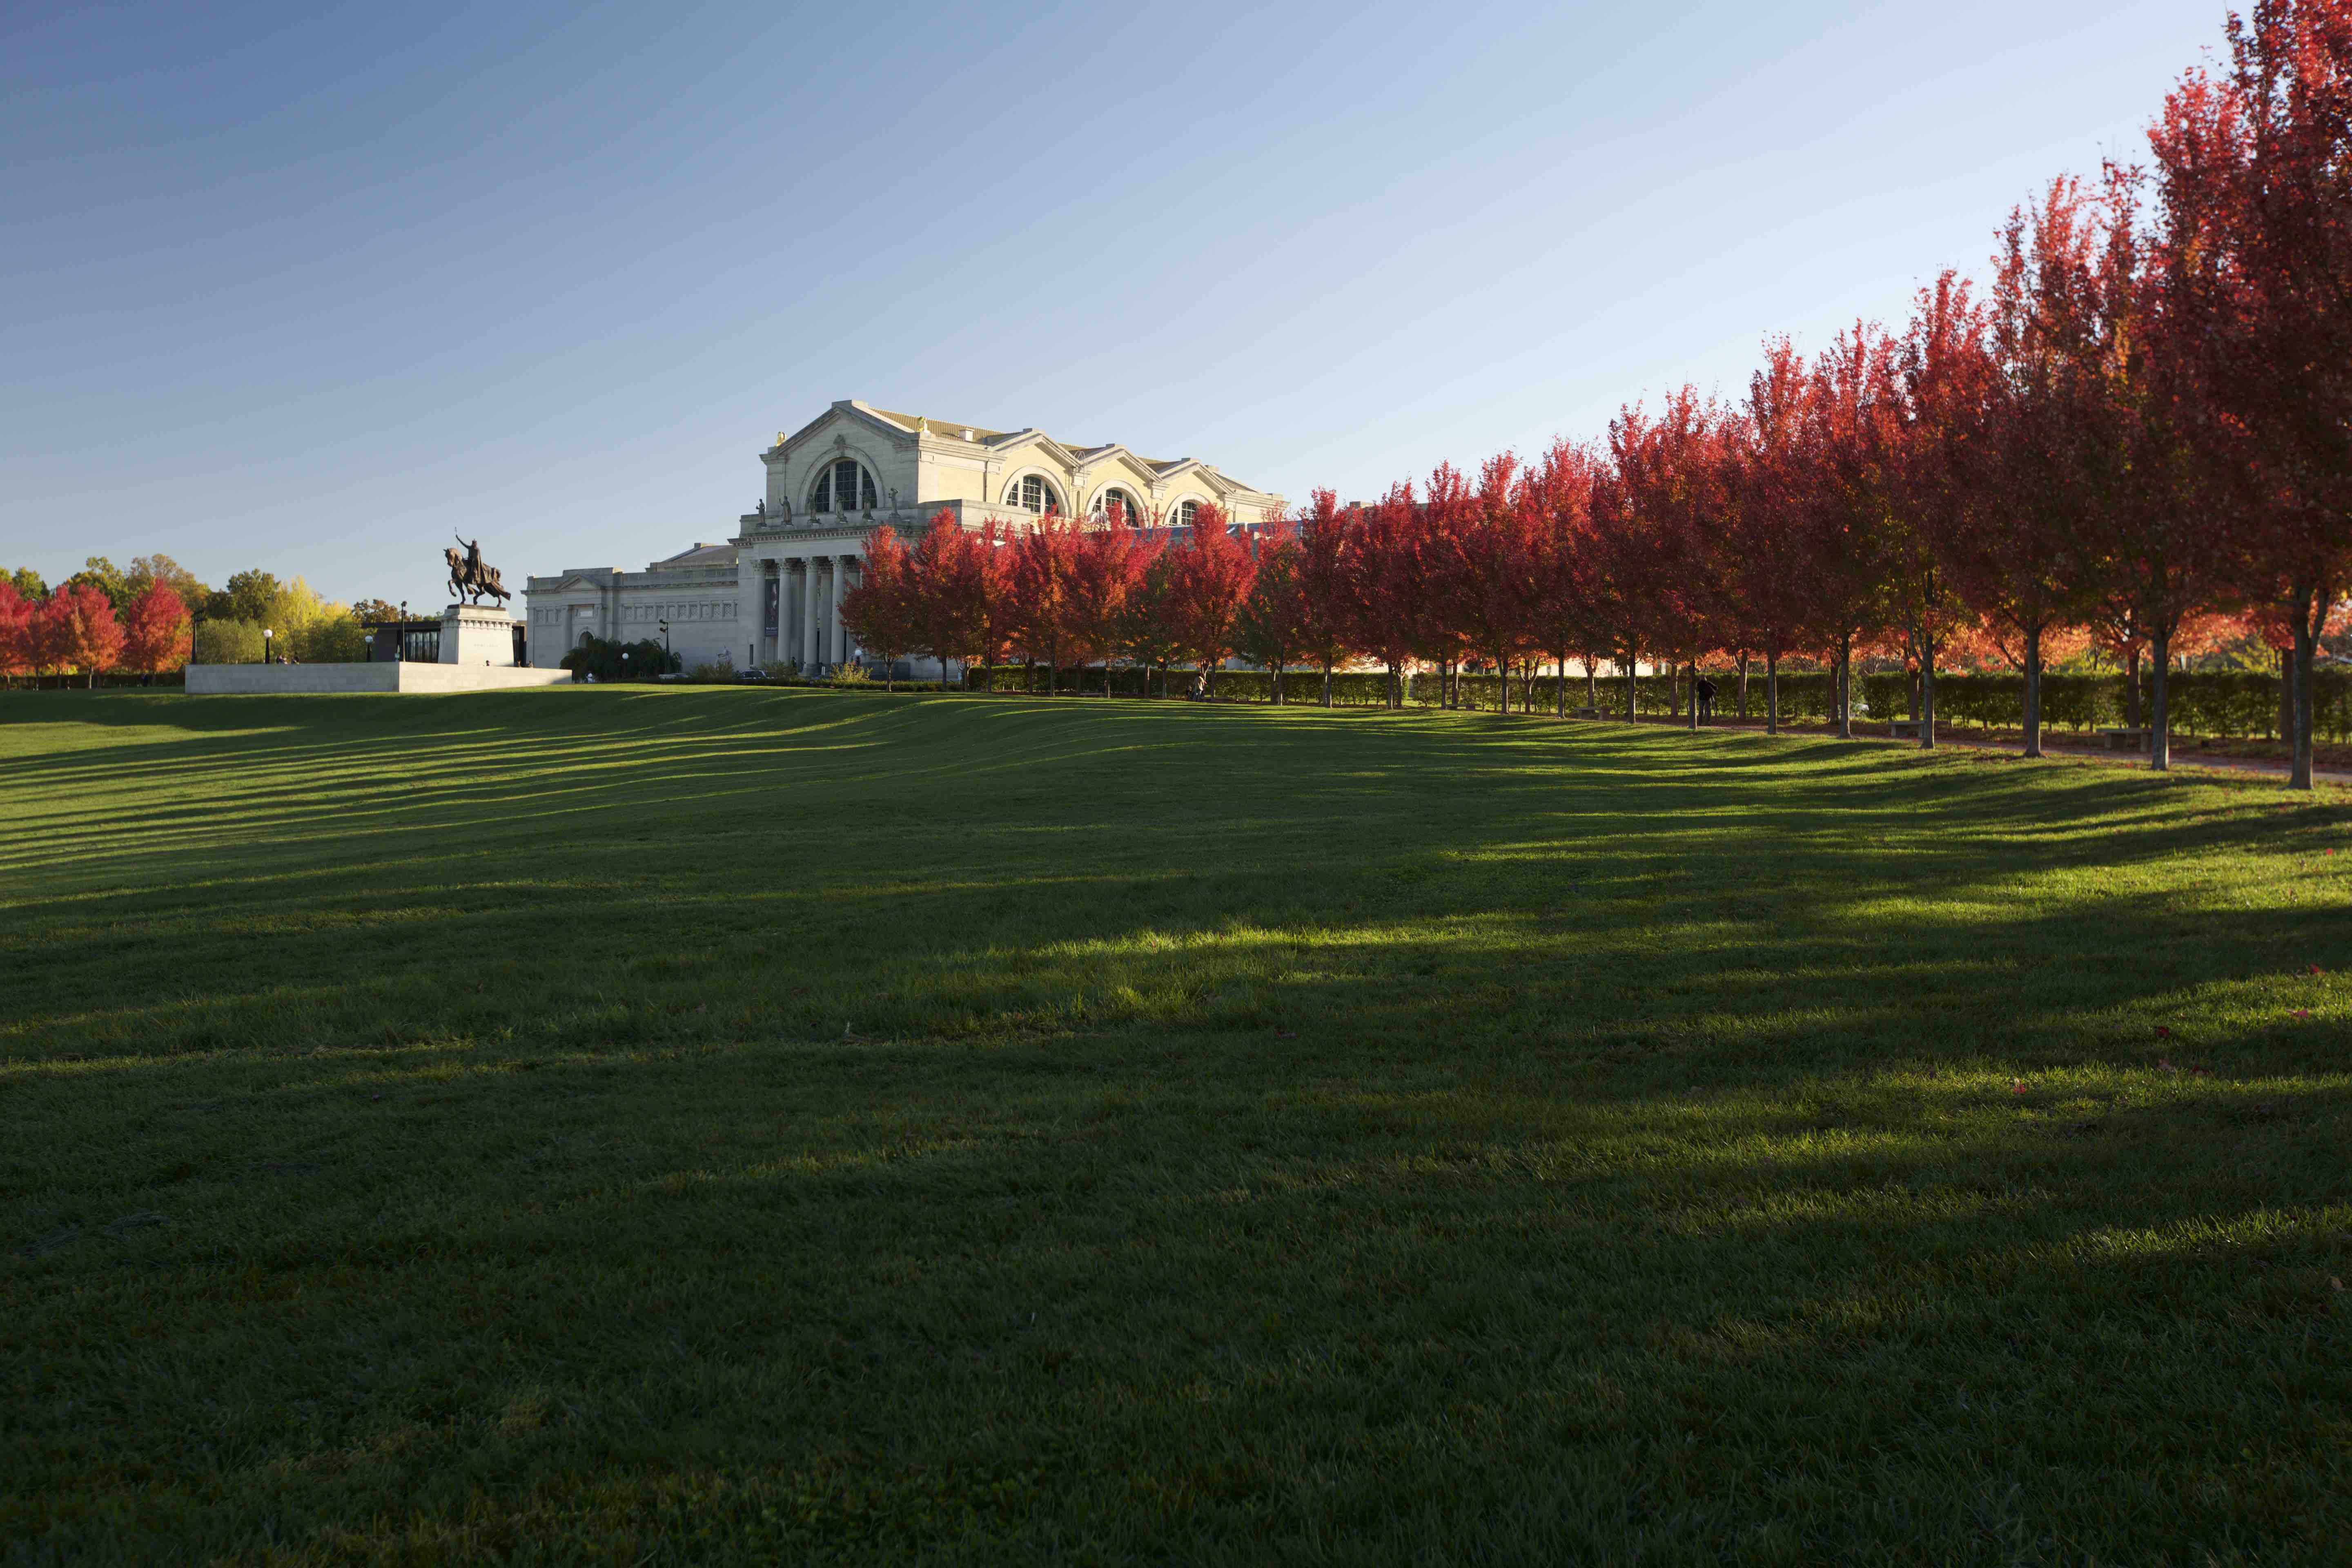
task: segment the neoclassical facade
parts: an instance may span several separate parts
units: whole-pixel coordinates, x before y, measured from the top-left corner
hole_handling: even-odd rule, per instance
[[[905,537],[919,533],[943,510],[971,530],[992,521],[1016,525],[1047,512],[1124,520],[1129,526],[1188,527],[1201,508],[1214,504],[1237,523],[1257,523],[1282,515],[1284,497],[1251,489],[1193,458],[1169,461],[1142,458],[1121,445],[1068,446],[1034,428],[1003,431],[879,409],[845,399],[761,454],[765,493],[726,542],[700,543],[634,573],[613,567],[578,568],[529,579],[524,593],[531,664],[551,668],[587,635],[621,641],[666,640],[688,666],[719,662],[822,671],[859,657],[839,617],[840,598],[856,582],[867,537],[886,522]]]

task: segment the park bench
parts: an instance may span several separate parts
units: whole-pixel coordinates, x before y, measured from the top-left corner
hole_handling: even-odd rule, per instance
[[[2109,750],[2146,751],[2147,746],[2148,729],[2136,727],[2105,727],[2098,731]]]
[[[1599,720],[1602,715],[1598,708],[1587,706],[1572,710],[1570,716],[1580,720]]]
[[[1887,733],[1891,739],[1906,737],[1917,739],[1921,721],[1907,719],[1887,721]]]

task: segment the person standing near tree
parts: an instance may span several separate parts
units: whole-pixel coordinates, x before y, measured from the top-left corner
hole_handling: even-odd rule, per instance
[[[1713,700],[1716,695],[1716,686],[1711,680],[1702,675],[1696,679],[1694,689],[1699,723],[1711,722]]]

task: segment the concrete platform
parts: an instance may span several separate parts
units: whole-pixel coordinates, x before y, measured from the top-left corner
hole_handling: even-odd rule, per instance
[[[446,693],[535,688],[572,683],[571,672],[560,669],[401,661],[366,663],[187,665],[186,690],[189,695],[419,693]]]

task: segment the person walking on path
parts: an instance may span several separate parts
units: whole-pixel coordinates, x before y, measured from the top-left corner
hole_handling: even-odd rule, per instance
[[[1712,705],[1716,693],[1716,687],[1712,681],[1702,676],[1696,681],[1694,689],[1697,710],[1698,721],[1702,723],[1711,722]]]

